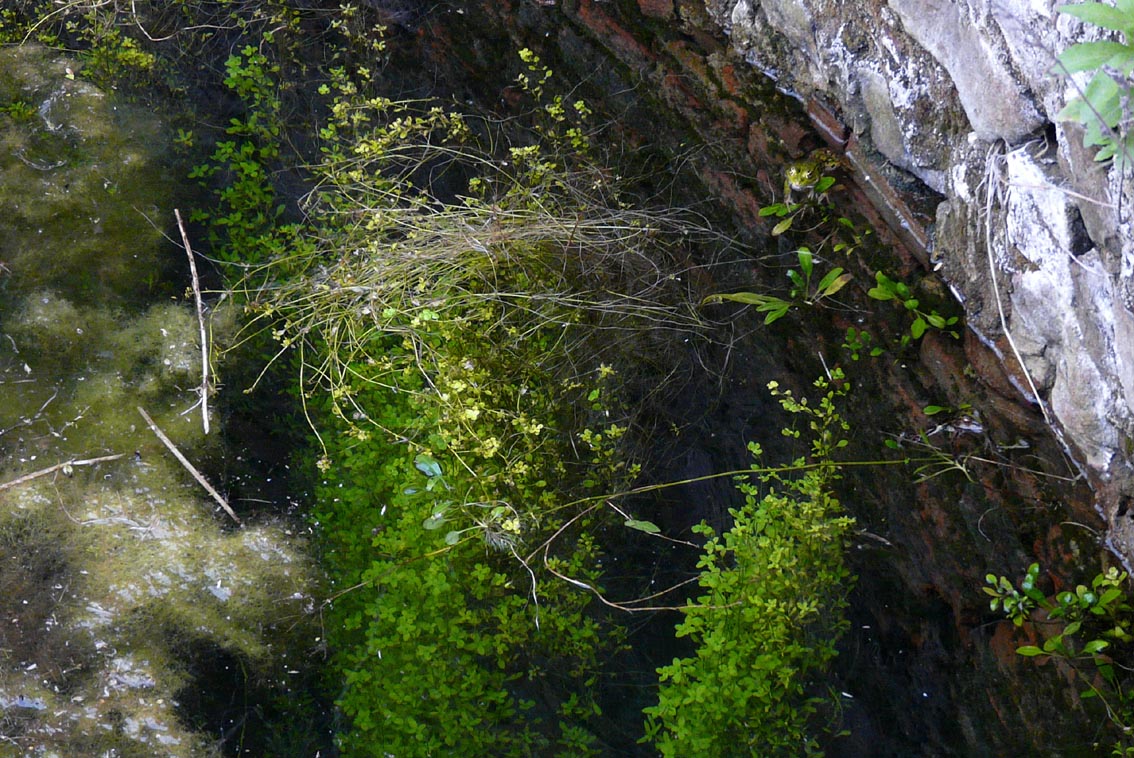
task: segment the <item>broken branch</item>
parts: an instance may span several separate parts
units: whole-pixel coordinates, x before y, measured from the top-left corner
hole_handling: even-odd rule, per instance
[[[214,499],[236,523],[241,524],[240,520],[225,500],[179,450],[174,444],[160,429],[143,408],[139,406],[137,409],[153,432],[181,464]]]
[[[95,458],[79,460],[69,460],[32,473],[27,474],[5,483],[0,483],[0,491],[9,489],[40,477],[45,476],[70,467],[91,465],[121,459],[126,454],[115,454]]]

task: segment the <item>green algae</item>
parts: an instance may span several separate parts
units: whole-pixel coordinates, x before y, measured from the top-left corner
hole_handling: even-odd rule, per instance
[[[300,543],[280,525],[265,523],[236,528],[152,433],[135,408],[142,405],[184,454],[198,460],[224,454],[216,432],[206,437],[200,418],[201,351],[195,310],[186,300],[158,300],[185,254],[164,239],[161,229],[173,215],[164,155],[170,143],[160,120],[68,76],[69,60],[55,52],[32,47],[0,48],[0,103],[24,103],[28,108],[0,110],[0,456],[0,483],[47,471],[16,485],[0,484],[0,613],[5,617],[0,644],[0,755],[206,756],[220,753],[215,734],[206,736],[178,705],[181,694],[194,689],[198,670],[187,650],[210,650],[231,659],[259,679],[286,689],[290,666],[284,648],[311,623],[313,571]],[[123,457],[93,465],[60,463],[110,455]],[[223,333],[230,317],[213,324]]]
[[[49,286],[70,299],[91,302],[113,299],[132,304],[155,288],[168,266],[161,251],[161,227],[146,222],[146,217],[162,225],[161,214],[167,214],[172,177],[158,149],[169,142],[159,121],[135,107],[116,102],[89,84],[68,75],[71,63],[59,53],[42,48],[25,46],[0,49],[0,102],[22,102],[34,107],[35,117],[25,120],[7,116],[0,119],[0,257],[10,274],[3,284],[6,288],[27,291]]]

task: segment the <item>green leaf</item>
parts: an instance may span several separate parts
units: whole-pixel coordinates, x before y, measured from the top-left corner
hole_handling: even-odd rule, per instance
[[[1090,110],[1091,117],[1112,128],[1116,127],[1123,115],[1119,84],[1106,72],[1100,71],[1092,78],[1082,94]]]
[[[440,464],[429,455],[423,453],[417,455],[414,460],[415,467],[423,474],[428,477],[438,477],[442,475],[442,470]]]
[[[759,208],[758,215],[761,217],[765,217],[773,215],[782,216],[788,211],[787,205],[780,203],[770,205]]]
[[[786,315],[790,306],[786,302],[781,306],[779,306],[772,309],[761,309],[764,310],[769,310],[764,320],[764,324],[768,325],[781,318]]]
[[[943,329],[946,325],[946,320],[940,315],[932,312],[925,317],[929,324],[939,329]]]
[[[1076,17],[1091,24],[1104,28],[1122,32],[1126,35],[1128,40],[1134,39],[1134,14],[1097,2],[1086,2],[1081,4],[1056,6],[1057,11]]]
[[[1034,646],[1023,646],[1016,649],[1017,654],[1027,657],[1032,657],[1040,655],[1046,655],[1045,651],[1038,647]]]
[[[1075,97],[1062,108],[1056,115],[1054,120],[1058,122],[1065,122],[1070,121],[1083,123],[1087,120],[1083,114],[1085,103],[1081,97]]]
[[[1086,654],[1095,654],[1108,647],[1109,643],[1105,640],[1096,639],[1090,641],[1084,645],[1083,652]]]
[[[839,268],[835,268],[819,282],[818,290],[822,296],[826,297],[834,295],[853,279],[853,275],[849,273],[842,273],[843,269]]]
[[[813,270],[813,256],[810,250],[805,247],[801,247],[797,252],[800,267],[803,272],[804,277],[810,278]]]
[[[461,532],[454,530],[446,533],[444,540],[446,545],[454,545],[458,543],[461,536]]]
[[[444,511],[439,511],[434,513],[424,520],[422,523],[423,528],[427,530],[435,530],[441,527],[447,520]]]
[[[705,298],[701,304],[714,304],[719,303],[725,300],[744,304],[761,306],[764,309],[775,303],[786,303],[781,298],[750,292],[741,292],[737,293],[730,293],[711,295]]]
[[[882,272],[878,271],[875,275],[877,286],[871,289],[867,293],[869,297],[882,301],[894,299],[895,295],[895,283],[891,280]]]
[[[929,405],[923,408],[923,413],[928,416],[936,415],[937,414],[949,410],[947,407],[940,406],[934,405]],[[989,575],[990,577],[993,575]]]
[[[629,519],[623,523],[626,527],[651,534],[660,533],[660,528],[652,522],[643,520]]]
[[[793,217],[789,217],[782,220],[773,227],[771,234],[773,236],[777,236],[782,234],[791,228],[793,221]]]
[[[924,319],[919,316],[911,325],[910,332],[914,339],[920,339],[926,331],[927,325]]]
[[[1124,62],[1134,54],[1134,50],[1127,46],[1113,41],[1097,41],[1074,44],[1057,57],[1067,74],[1097,69],[1105,65],[1117,68],[1122,68]]]
[[[813,191],[817,194],[822,194],[831,188],[835,183],[835,177],[823,176],[816,184]]]

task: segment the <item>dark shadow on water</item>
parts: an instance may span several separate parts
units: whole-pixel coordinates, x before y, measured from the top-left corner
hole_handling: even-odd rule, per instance
[[[187,646],[183,660],[191,682],[177,693],[177,713],[186,723],[215,740],[226,756],[270,756],[274,758],[303,758],[336,756],[332,735],[333,716],[326,706],[329,700],[319,689],[313,677],[300,672],[274,681],[254,678],[239,659],[213,644],[198,641]]]

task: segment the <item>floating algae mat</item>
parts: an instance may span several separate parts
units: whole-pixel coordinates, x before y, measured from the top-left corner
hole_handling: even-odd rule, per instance
[[[204,734],[180,703],[197,699],[194,661],[212,655],[264,680],[287,681],[285,637],[311,609],[311,569],[281,525],[236,526],[159,442],[135,408],[142,405],[186,456],[199,459],[215,442],[204,434],[197,402],[202,370],[195,309],[162,291],[172,267],[186,268],[184,254],[159,233],[173,218],[162,152],[169,144],[159,120],[73,77],[71,63],[53,51],[26,46],[0,49],[0,434],[0,756],[193,756],[219,754],[221,734]]]

